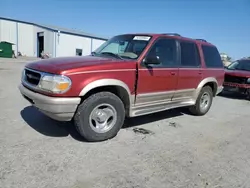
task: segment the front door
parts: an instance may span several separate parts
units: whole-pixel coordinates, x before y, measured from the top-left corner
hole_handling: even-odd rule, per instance
[[[195,91],[197,87],[202,79],[202,73],[200,56],[199,56],[197,44],[193,42],[183,40],[182,42],[181,40],[179,44],[180,48],[180,64],[178,82],[177,90],[176,91],[173,98],[174,101],[187,102],[193,99],[194,99]]]
[[[177,86],[178,76],[178,72],[177,49],[177,43],[175,39],[163,38],[158,38],[151,47],[145,57],[149,57],[158,58],[161,64],[157,65],[147,66],[142,63],[139,68],[138,77],[138,82],[136,100],[135,106],[149,106],[166,103],[170,101],[173,96]]]

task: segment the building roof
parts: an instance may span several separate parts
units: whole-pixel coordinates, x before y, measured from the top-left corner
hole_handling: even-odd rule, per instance
[[[65,28],[56,26],[41,24],[32,23],[32,22],[23,21],[15,19],[0,17],[0,20],[4,20],[16,22],[27,24],[33,25],[39,27],[56,32],[60,31],[60,33],[62,33],[74,35],[86,37],[98,39],[104,40],[108,40],[108,38],[100,36],[87,33],[85,33],[85,32],[72,29]]]

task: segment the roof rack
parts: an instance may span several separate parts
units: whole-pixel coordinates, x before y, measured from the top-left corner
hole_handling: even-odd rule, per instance
[[[163,33],[163,35],[168,35],[181,36],[180,34],[176,33]]]
[[[204,39],[194,39],[196,40],[204,42],[208,42]]]

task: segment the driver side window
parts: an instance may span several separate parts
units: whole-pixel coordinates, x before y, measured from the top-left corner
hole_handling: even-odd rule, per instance
[[[172,39],[159,39],[153,44],[148,53],[146,56],[152,58],[157,58],[160,62],[161,63],[157,65],[153,65],[153,67],[174,67],[178,66],[177,61],[177,56],[176,40]]]

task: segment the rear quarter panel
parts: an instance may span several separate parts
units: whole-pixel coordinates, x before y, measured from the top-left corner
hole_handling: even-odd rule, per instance
[[[207,78],[211,78],[211,77],[216,79],[218,84],[218,86],[222,86],[224,81],[225,71],[223,64],[222,62],[222,67],[220,68],[210,68],[206,67],[206,64],[205,64],[203,51],[201,45],[204,43],[202,42],[197,42],[198,48],[200,55],[202,67],[201,72],[202,70],[202,80]],[[210,45],[206,43],[205,45],[212,46],[210,47],[215,47],[216,49],[216,46],[212,45]]]
[[[212,77],[216,79],[218,84],[218,86],[222,86],[224,81],[225,70],[223,69],[210,69],[208,68],[204,70],[203,73],[203,79],[210,77]]]

